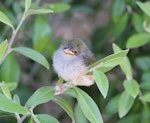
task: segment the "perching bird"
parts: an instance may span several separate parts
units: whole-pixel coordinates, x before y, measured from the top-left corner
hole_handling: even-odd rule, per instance
[[[67,41],[63,41],[59,48],[56,51],[53,56],[53,66],[58,75],[63,78],[63,79],[69,83],[74,85],[85,86],[89,86],[93,84],[94,83],[94,79],[93,75],[86,75],[86,74],[88,70],[88,66],[94,62],[95,62],[95,58],[94,58],[92,53],[82,39],[78,38],[74,38],[74,39]]]

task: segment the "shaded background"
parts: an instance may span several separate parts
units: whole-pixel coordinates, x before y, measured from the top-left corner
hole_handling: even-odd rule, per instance
[[[45,55],[50,64],[50,68],[51,69],[47,70],[40,65],[16,53],[15,56],[11,56],[17,64],[14,68],[10,68],[9,79],[7,76],[7,81],[14,81],[18,82],[18,86],[14,93],[17,93],[21,99],[21,103],[24,104],[31,94],[40,87],[46,85],[50,85],[55,86],[58,79],[57,75],[54,71],[52,65],[52,57],[53,53],[57,48],[62,40],[69,40],[75,37],[79,37],[83,38],[90,48],[95,55],[97,60],[107,56],[108,55],[113,53],[112,48],[112,44],[115,43],[121,47],[122,49],[126,49],[126,43],[130,36],[134,34],[144,32],[143,26],[143,22],[145,19],[150,20],[139,8],[136,3],[137,0],[67,0],[33,0],[32,3],[33,8],[49,6],[54,3],[59,2],[63,3],[67,3],[71,7],[69,9],[63,12],[59,12],[53,13],[46,15],[37,15],[28,17],[25,21],[22,27],[15,40],[14,46],[25,46],[30,47]],[[111,71],[107,73],[108,79],[109,77],[110,86],[107,98],[104,99],[97,89],[96,85],[91,86],[90,88],[82,87],[95,101],[99,107],[101,111],[105,123],[123,123],[127,121],[120,120],[117,113],[113,110],[112,113],[107,105],[112,97],[117,97],[122,92],[123,88],[122,83],[125,78],[125,76],[121,71],[119,67],[117,67]],[[129,56],[133,68],[134,78],[138,81],[144,81],[145,77],[149,82],[150,68],[150,59],[149,55],[150,49],[150,44],[139,48],[134,49],[130,51]],[[17,25],[24,9],[24,1],[16,0],[2,0],[0,3],[0,10],[2,11],[13,21],[14,25]],[[70,123],[71,120],[67,114],[56,104],[51,101],[36,108],[36,112],[45,113],[51,114],[57,118],[62,123]],[[127,117],[134,115],[135,121],[139,121],[139,116],[141,113],[141,102],[137,101],[129,113]],[[7,38],[10,38],[11,32],[10,28],[5,26],[4,24],[0,23],[0,42]],[[73,99],[64,95],[61,95],[69,101],[74,108],[76,100]],[[1,67],[0,74],[0,81],[4,77],[3,73],[7,70]],[[13,122],[11,118],[11,120],[6,118],[0,118],[0,122]],[[112,105],[114,109],[117,109],[116,104]],[[147,0],[141,0],[142,3]],[[13,65],[12,58],[11,60]]]

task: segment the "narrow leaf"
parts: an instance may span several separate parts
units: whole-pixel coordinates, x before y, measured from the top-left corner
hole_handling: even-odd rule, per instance
[[[15,94],[13,97],[13,101],[18,104],[20,104],[20,100],[18,95]]]
[[[25,105],[27,107],[35,106],[49,101],[50,100],[51,100],[54,95],[54,89],[53,88],[49,86],[44,86],[46,87],[42,87],[37,90],[28,100]]]
[[[26,0],[25,3],[25,11],[26,11],[30,8],[31,4],[31,0]]]
[[[148,93],[146,94],[141,96],[140,99],[145,102],[150,102],[150,93]]]
[[[5,82],[2,82],[2,91],[5,96],[9,99],[11,100],[12,99],[10,91],[7,86]]]
[[[8,43],[6,39],[5,41],[3,41],[0,45],[0,61],[3,56],[6,50]]]
[[[125,55],[124,60],[121,64],[120,62],[120,66],[122,70],[126,76],[127,79],[132,79],[133,78],[132,75],[132,71],[131,64],[128,57],[126,56]],[[113,44],[113,49],[114,53],[118,53],[118,52],[122,51],[120,47],[115,44]]]
[[[25,16],[33,15],[38,14],[44,14],[53,13],[53,11],[49,9],[40,9],[36,10],[32,9],[30,9],[26,12]]]
[[[62,12],[68,10],[70,7],[70,5],[65,3],[56,3],[46,6],[48,8],[54,11],[55,12]]]
[[[48,69],[49,69],[49,65],[48,62],[43,55],[42,55],[36,51],[32,49],[25,47],[15,47],[17,48],[13,48],[13,51],[19,52],[21,54],[31,59],[36,62],[37,62],[42,65]]]
[[[87,72],[90,72],[96,69],[101,68],[101,67],[104,63],[113,59],[115,59],[119,57],[120,58],[121,57],[125,57],[129,50],[122,50],[122,51],[108,56],[100,60],[89,66],[89,71]]]
[[[59,121],[55,118],[47,114],[38,114],[37,116],[36,114],[38,121],[39,119],[40,123],[59,123]]]
[[[118,96],[113,97],[108,103],[105,108],[105,113],[107,114],[111,114],[111,115],[118,112],[119,102],[120,95],[116,95]]]
[[[150,16],[150,12],[149,14],[150,10],[150,5],[148,3],[144,3],[137,1],[138,6],[149,16]]]
[[[13,24],[12,23],[8,17],[1,11],[0,12],[0,21],[5,24],[9,26],[14,30]]]
[[[146,102],[143,106],[142,114],[141,123],[149,123],[150,119],[150,111],[149,106]]]
[[[150,35],[147,33],[141,33],[139,34],[135,34],[128,39],[127,42],[126,47],[129,48],[136,48],[144,45],[150,42]]]
[[[27,108],[23,107],[20,105],[16,103],[15,103],[11,100],[7,98],[3,95],[0,93],[0,110],[12,113],[26,114],[30,114],[29,110]]]
[[[19,81],[20,75],[20,69],[19,64],[15,56],[11,53],[10,53],[0,67],[0,81],[5,81],[7,83],[11,83],[11,84],[7,86],[9,87],[11,85],[13,86],[14,83],[14,87]]]
[[[77,104],[75,108],[75,123],[88,123],[88,121],[84,114],[83,113],[79,105]]]
[[[68,102],[64,99],[60,97],[56,96],[58,97],[54,96],[56,97],[53,97],[53,101],[55,102],[63,108],[70,117],[71,117],[72,121],[75,121],[74,114],[71,107]]]
[[[106,98],[109,86],[109,83],[107,78],[105,74],[99,70],[94,70],[94,78],[96,83],[98,87],[98,88],[102,94],[104,98]]]
[[[86,93],[80,89],[76,87],[73,89],[75,89],[76,95],[77,100],[82,111],[87,118],[91,123],[103,123],[103,119],[102,118],[99,110],[96,104],[90,96]]]
[[[137,80],[132,80],[134,79],[130,80],[125,80],[123,84],[124,87],[127,92],[134,98],[136,98],[136,97],[138,94],[139,90],[139,86],[137,82],[135,81]]]
[[[134,102],[134,98],[131,96],[125,91],[121,94],[121,96],[119,100],[119,117],[122,118],[123,117],[128,113],[132,106]]]

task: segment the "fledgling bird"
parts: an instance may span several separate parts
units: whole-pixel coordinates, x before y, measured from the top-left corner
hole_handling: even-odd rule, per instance
[[[74,38],[74,39],[67,41],[63,41],[59,48],[56,50],[53,56],[53,66],[58,75],[63,78],[63,79],[69,83],[74,85],[85,86],[89,86],[93,84],[94,83],[94,79],[93,75],[86,75],[86,74],[88,70],[88,66],[93,63],[95,62],[95,58],[94,58],[92,53],[82,39],[78,38]]]

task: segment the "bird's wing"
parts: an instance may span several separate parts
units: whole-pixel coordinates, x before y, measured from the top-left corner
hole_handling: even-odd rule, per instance
[[[86,66],[88,66],[92,64],[96,61],[93,54],[90,50],[86,50],[82,55],[83,60]]]

